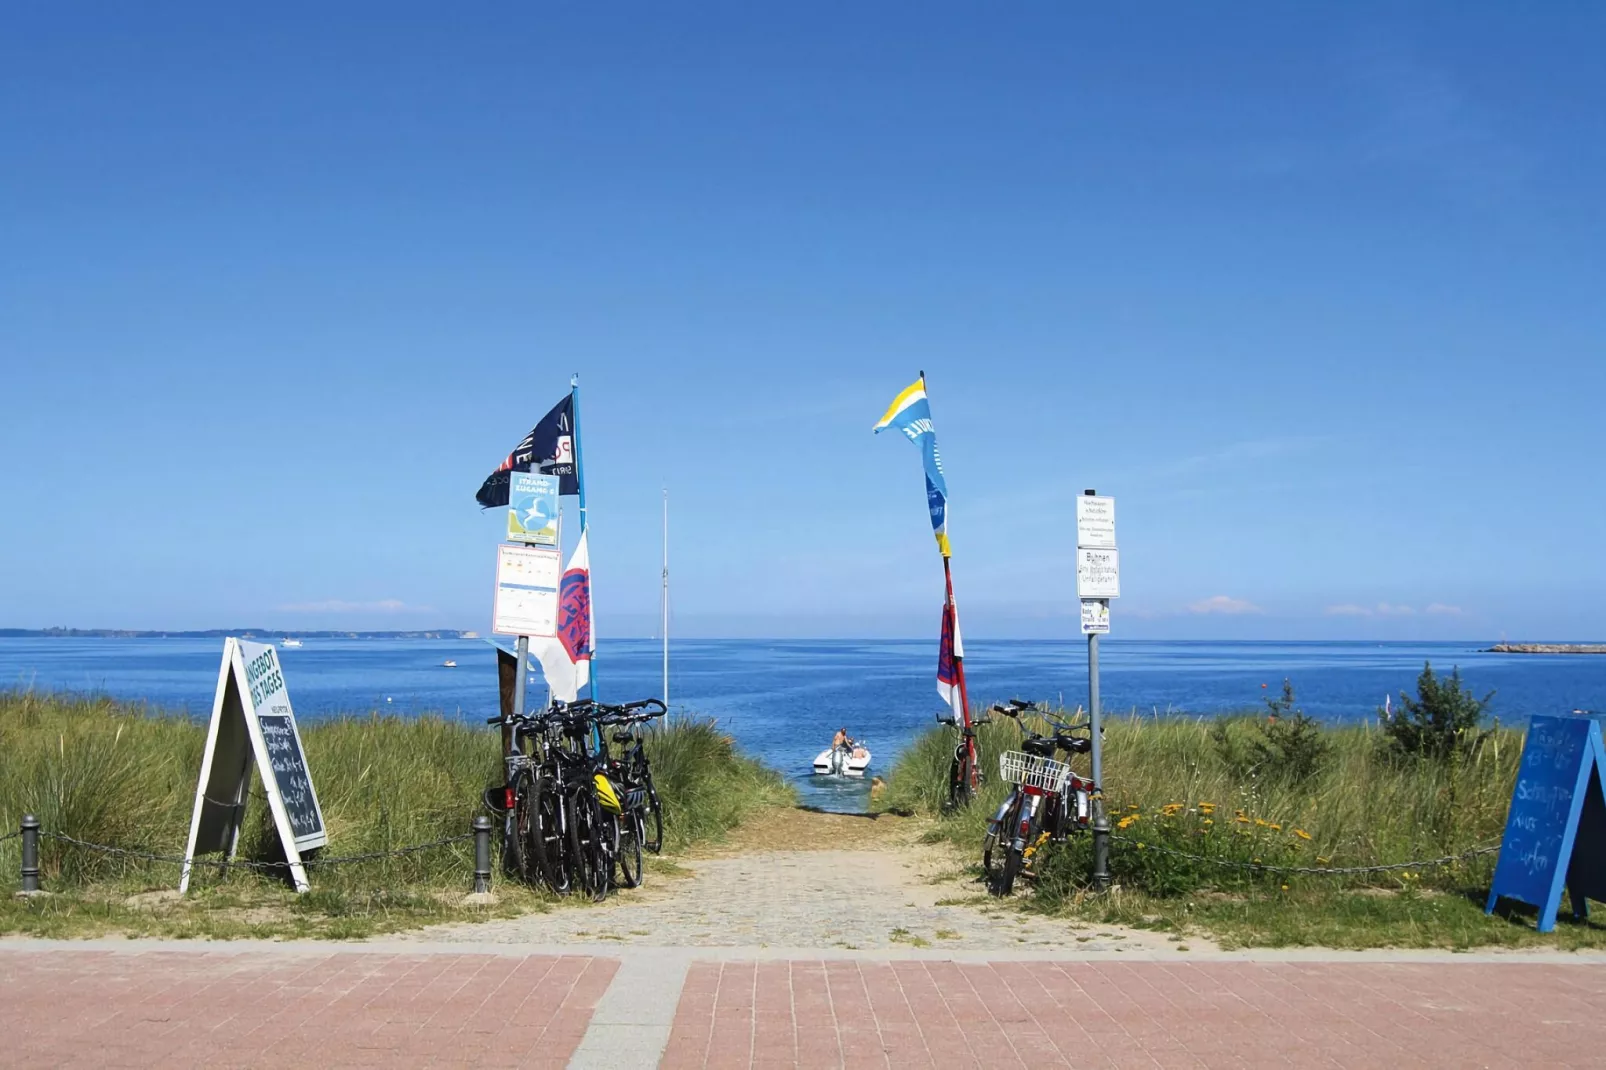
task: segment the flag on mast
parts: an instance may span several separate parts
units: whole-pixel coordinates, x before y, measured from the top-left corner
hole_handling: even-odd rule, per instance
[[[575,439],[573,404],[574,399],[572,391],[552,408],[520,442],[494,472],[487,476],[475,498],[486,509],[509,505],[510,471],[535,471],[558,476],[560,495],[580,495],[579,467]]]
[[[589,559],[587,533],[582,530],[579,540],[560,581],[556,637],[533,637],[530,641],[531,654],[541,663],[544,676],[554,698],[567,702],[576,701],[579,691],[589,683],[594,637],[594,626],[590,593]]]
[[[937,691],[958,717],[964,718],[964,694],[961,662],[963,658],[962,641],[957,620],[957,609],[953,601],[944,603],[937,673]]]
[[[936,540],[943,558],[952,555],[946,528],[946,504],[948,493],[925,387],[924,375],[899,394],[873,429],[876,433],[893,426],[921,449],[929,510]]]

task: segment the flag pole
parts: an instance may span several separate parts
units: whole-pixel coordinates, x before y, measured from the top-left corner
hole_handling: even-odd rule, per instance
[[[969,729],[971,722],[971,718],[962,655],[956,654],[955,663],[961,701],[962,723]],[[955,636],[960,634],[953,594],[950,552],[944,551],[942,555],[945,579],[946,605],[953,614]],[[926,392],[926,378],[923,369],[919,372],[922,391]],[[927,392],[927,404],[929,408],[929,392]]]
[[[669,677],[669,571],[667,539],[668,535],[668,499],[667,488],[663,488],[663,549],[661,610],[662,620],[662,681],[663,701],[667,709],[670,700]]]
[[[587,531],[587,511],[582,446],[578,373],[571,375],[571,408],[574,426],[573,431],[573,444],[581,535],[585,535]],[[591,662],[588,675],[588,698],[596,700],[597,656],[597,645],[594,630],[595,615],[594,610],[594,583],[592,588],[589,612],[592,619],[588,622]]]

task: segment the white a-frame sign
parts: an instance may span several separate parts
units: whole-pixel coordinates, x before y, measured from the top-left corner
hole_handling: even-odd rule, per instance
[[[229,637],[226,641],[202,763],[179,890],[186,893],[196,854],[223,852],[232,861],[237,847],[254,758],[297,892],[310,890],[301,853],[326,845],[327,835],[275,647]]]

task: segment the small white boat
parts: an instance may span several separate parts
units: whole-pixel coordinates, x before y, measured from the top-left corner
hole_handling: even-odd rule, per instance
[[[815,773],[821,775],[848,776],[863,777],[871,763],[871,755],[868,749],[861,744],[856,744],[851,747],[833,747],[821,752],[815,759],[813,764]]]
[[[453,668],[457,667],[457,661],[449,659],[443,662],[443,667]]]
[[[303,641],[298,639],[284,638],[280,644],[282,648],[299,648],[303,646]]]

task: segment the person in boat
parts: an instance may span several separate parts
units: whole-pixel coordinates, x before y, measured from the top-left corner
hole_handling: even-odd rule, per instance
[[[832,748],[851,751],[854,746],[854,741],[848,736],[846,728],[842,726],[836,733],[833,739]]]

